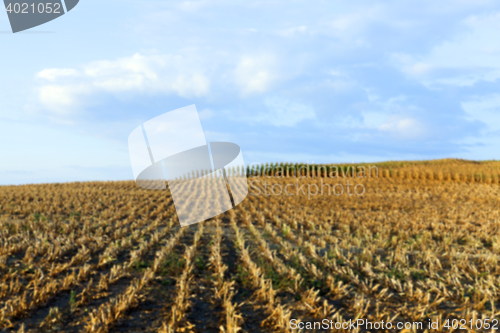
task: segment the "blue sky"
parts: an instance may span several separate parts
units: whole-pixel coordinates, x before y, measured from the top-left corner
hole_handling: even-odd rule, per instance
[[[11,34],[7,13],[0,13],[0,149],[0,184],[14,184],[71,181],[132,179],[127,143],[128,134],[140,124],[162,113],[196,103],[208,141],[229,141],[241,145],[246,163],[277,161],[324,163],[446,158],[497,159],[500,143],[500,4],[494,0],[390,1],[218,1],[82,0],[74,10],[58,19],[23,33]]]

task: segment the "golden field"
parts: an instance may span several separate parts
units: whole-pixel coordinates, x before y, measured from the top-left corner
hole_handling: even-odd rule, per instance
[[[334,328],[304,329],[303,332],[367,331],[450,332],[454,323],[467,329],[458,331],[491,331],[500,313],[500,244],[499,185],[500,163],[456,160],[377,163],[379,177],[330,177],[314,171],[308,177],[249,177],[249,196],[234,209],[202,223],[180,228],[169,191],[145,190],[137,187],[133,181],[0,186],[0,330],[26,332],[297,332],[294,325],[316,322],[342,323],[359,319],[372,322],[412,323],[407,329]],[[364,189],[363,194],[307,193],[307,188],[346,187],[347,181]],[[439,329],[428,329],[428,322],[440,322]],[[291,195],[278,190],[288,185]],[[296,191],[297,185],[305,186],[306,191]]]

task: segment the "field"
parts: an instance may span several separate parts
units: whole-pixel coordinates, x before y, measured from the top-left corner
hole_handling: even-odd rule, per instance
[[[0,330],[27,332],[299,332],[293,325],[332,320],[333,325],[359,319],[373,323],[390,322],[394,329],[357,328],[309,329],[302,332],[363,332],[367,331],[424,332],[430,323],[439,322],[439,328],[428,332],[451,332],[453,326],[468,328],[460,331],[491,331],[500,313],[500,236],[499,163],[444,160],[424,162],[393,162],[378,164],[379,177],[328,177],[316,171],[305,177],[249,177],[250,195],[234,209],[205,222],[181,228],[169,191],[143,190],[131,182],[94,182],[0,187]],[[307,187],[341,184],[344,189],[347,181],[363,187],[364,194],[308,193]],[[293,195],[277,191],[288,186]],[[406,329],[396,329],[396,323],[406,324]],[[297,185],[304,185],[306,190],[298,192]]]

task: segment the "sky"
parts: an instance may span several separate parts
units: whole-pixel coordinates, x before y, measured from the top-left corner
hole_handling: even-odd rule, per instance
[[[133,179],[127,145],[128,135],[139,125],[163,113],[193,104],[197,107],[207,141],[228,141],[240,145],[246,164],[272,162],[339,163],[434,159],[450,157],[479,160],[499,159],[500,145],[500,2],[492,0],[472,0],[412,1],[406,0],[370,1],[267,1],[203,0],[196,1],[124,0],[82,0],[71,12],[51,22],[24,32],[12,34],[6,12],[0,14],[0,184],[19,184],[76,181]]]

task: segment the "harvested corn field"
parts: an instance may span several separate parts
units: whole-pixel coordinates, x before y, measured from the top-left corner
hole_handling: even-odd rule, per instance
[[[0,187],[0,328],[6,331],[41,332],[298,332],[302,326],[304,332],[363,332],[368,331],[447,332],[465,323],[469,331],[491,331],[500,313],[500,270],[498,266],[500,251],[499,186],[496,181],[478,181],[473,177],[415,177],[409,166],[402,166],[393,175],[380,167],[380,177],[350,179],[353,187],[362,183],[365,193],[325,193],[339,184],[345,188],[346,178],[319,177],[317,173],[304,177],[249,177],[249,196],[234,209],[205,222],[181,228],[169,191],[140,189],[132,182],[97,182]],[[392,330],[337,325],[358,319],[375,323],[392,323]],[[325,192],[313,195],[296,187],[313,185]],[[307,327],[326,320],[330,327]],[[439,329],[429,330],[429,323],[439,322]],[[398,330],[397,323],[408,325]]]

